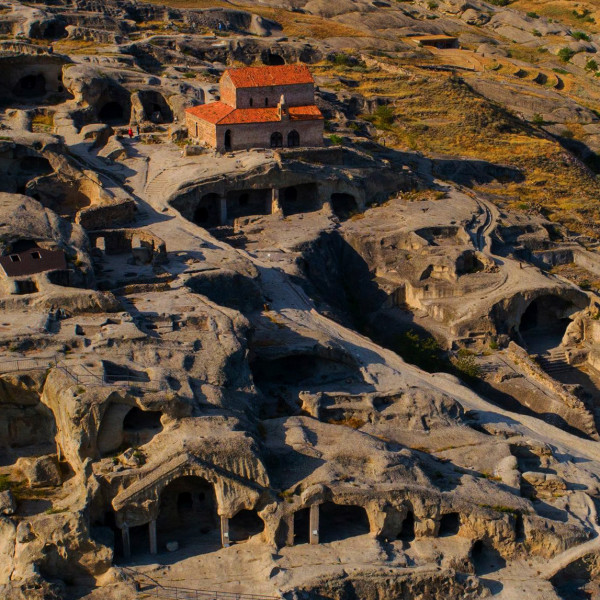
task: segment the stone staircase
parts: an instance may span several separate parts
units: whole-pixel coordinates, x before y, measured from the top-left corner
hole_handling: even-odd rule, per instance
[[[552,377],[568,372],[573,368],[568,364],[564,350],[560,349],[554,349],[536,357],[541,367],[546,373]]]
[[[145,195],[147,199],[156,198],[164,199],[167,195],[167,189],[169,182],[169,175],[167,171],[162,171],[148,183],[145,188]]]

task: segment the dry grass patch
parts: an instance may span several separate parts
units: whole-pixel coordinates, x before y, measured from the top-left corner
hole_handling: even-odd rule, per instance
[[[498,181],[476,187],[478,191],[493,194],[501,205],[518,210],[534,210],[564,224],[572,230],[598,235],[600,231],[600,186],[596,178],[557,143],[507,111],[478,95],[464,82],[454,77],[441,74],[423,76],[415,72],[415,76],[405,80],[390,77],[387,81],[366,80],[361,87],[365,95],[393,95],[394,120],[386,137],[400,149],[409,149],[429,154],[440,154],[470,158],[513,167],[523,174],[524,181]]]
[[[248,11],[279,23],[283,28],[283,34],[294,37],[322,39],[334,37],[364,37],[365,33],[354,28],[314,15],[297,13],[283,9],[260,6],[255,4],[247,4],[231,2],[226,2],[222,0],[144,0],[151,3],[170,6],[177,8],[194,8],[198,9],[218,7],[235,8]]]
[[[559,21],[577,30],[584,30],[594,32],[600,32],[600,0],[589,0],[585,2],[574,2],[571,0],[518,0],[510,5],[511,7],[525,12],[534,12],[539,15]]]

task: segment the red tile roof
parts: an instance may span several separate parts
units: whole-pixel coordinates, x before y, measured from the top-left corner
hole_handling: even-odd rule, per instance
[[[192,115],[200,118],[206,121],[216,124],[230,113],[235,110],[233,107],[220,102],[212,102],[214,103],[205,104],[186,109],[186,112]]]
[[[279,122],[277,107],[261,108],[235,109],[220,102],[216,102],[187,109],[187,112],[195,116],[212,123],[221,125],[230,124],[244,124],[274,122]],[[315,105],[309,105],[307,106],[288,107],[291,122],[292,121],[311,120],[322,120],[323,117],[319,108]]]
[[[309,69],[304,65],[284,65],[280,66],[248,67],[233,69],[228,69],[226,72],[236,88],[247,88],[302,84],[313,84],[314,80]]]

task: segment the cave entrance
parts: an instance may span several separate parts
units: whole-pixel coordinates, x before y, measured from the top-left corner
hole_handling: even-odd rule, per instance
[[[346,193],[333,193],[331,196],[331,206],[334,213],[341,221],[346,220],[354,214],[359,213],[359,207],[353,195]]]
[[[473,545],[470,554],[476,576],[486,575],[498,571],[506,566],[506,562],[502,556],[492,547],[486,544],[481,540],[477,540]]]
[[[309,543],[310,513],[310,507],[294,512],[294,545]]]
[[[111,403],[106,410],[100,423],[97,436],[97,447],[101,456],[117,451],[122,447],[124,438],[123,425],[124,418],[131,409],[131,406],[117,403]]]
[[[320,505],[319,526],[319,538],[321,542],[326,543],[343,540],[352,537],[368,534],[370,530],[369,522],[367,514],[363,507],[351,505],[339,505],[331,502],[327,502]]]
[[[227,215],[228,219],[233,219],[246,216],[270,214],[270,210],[272,193],[271,189],[248,189],[229,192],[227,195]]]
[[[356,381],[363,381],[358,376],[360,371],[351,365],[321,357],[317,355],[300,354],[271,359],[257,358],[251,362],[250,366],[255,384],[263,391],[268,390],[270,386],[302,386],[308,389],[317,389],[326,384],[345,382],[349,379]]]
[[[49,161],[45,157],[39,156],[24,156],[19,161],[19,170],[24,174],[34,174],[38,176],[52,173],[54,171]]]
[[[19,79],[13,90],[14,95],[21,98],[33,98],[42,96],[46,94],[46,80],[43,74],[39,73],[37,74],[29,74]]]
[[[123,423],[123,443],[131,447],[140,446],[147,443],[158,433],[162,432],[161,415],[161,411],[144,411],[137,407],[133,407],[125,416]]]
[[[98,114],[100,121],[107,124],[123,124],[127,122],[124,109],[121,104],[115,101],[109,101],[103,105]]]
[[[285,216],[302,213],[312,212],[320,208],[318,200],[318,185],[310,183],[287,187],[282,189],[280,195],[280,201],[282,210]]]
[[[261,533],[264,529],[264,523],[255,511],[249,510],[241,510],[229,520],[229,526],[230,542],[240,542],[245,541],[252,537]]]
[[[159,552],[167,542],[177,541],[180,545],[197,541],[208,541],[218,533],[218,520],[216,499],[213,486],[203,478],[196,476],[182,476],[168,484],[161,493],[157,526],[158,546]]]
[[[276,53],[269,51],[264,55],[263,60],[263,64],[270,66],[281,66],[286,64],[284,58],[280,55]]]
[[[441,519],[438,533],[439,537],[450,537],[458,534],[460,527],[461,522],[459,513],[454,512],[442,515]]]
[[[397,535],[397,539],[406,542],[412,542],[415,538],[415,519],[413,511],[409,511],[406,516],[402,523],[402,527]]]
[[[173,114],[169,105],[163,96],[158,91],[139,91],[139,98],[144,110],[144,115],[146,119],[154,123],[169,123],[173,121]]]
[[[194,223],[202,227],[214,227],[220,225],[220,206],[221,196],[216,193],[210,193],[201,197],[194,212],[193,219]]]
[[[566,330],[570,322],[569,316],[575,309],[573,303],[558,296],[552,295],[546,295],[533,300],[524,312],[520,320],[519,331],[527,348],[530,353],[541,354],[560,345]]]

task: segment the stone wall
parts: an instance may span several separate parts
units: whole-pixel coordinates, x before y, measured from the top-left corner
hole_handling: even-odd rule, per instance
[[[221,151],[225,150],[224,143],[226,130],[231,130],[231,150],[238,150],[246,149],[255,147],[260,148],[271,148],[270,139],[273,132],[280,132],[283,137],[283,145],[287,146],[287,136],[293,129],[299,133],[301,146],[323,146],[324,120],[312,120],[310,121],[284,121],[272,123],[239,124],[231,125],[217,125],[217,141],[216,147]]]
[[[190,138],[198,140],[207,144],[212,147],[217,147],[216,129],[215,125],[186,112],[186,123],[188,130],[188,134]]]
[[[76,216],[75,221],[87,230],[100,229],[120,224],[124,224],[129,222],[133,219],[136,209],[134,200],[129,199],[127,200],[119,200],[101,205],[90,206],[78,212]]]
[[[314,104],[314,88],[313,84],[302,84],[298,85],[274,86],[260,88],[242,88],[236,90],[236,108],[253,108],[275,107],[279,102],[282,95],[284,95],[288,106],[304,106]]]

